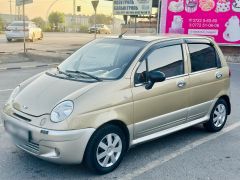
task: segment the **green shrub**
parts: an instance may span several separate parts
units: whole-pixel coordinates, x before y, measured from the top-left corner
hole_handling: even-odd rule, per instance
[[[83,33],[88,33],[88,26],[82,25],[80,27],[80,32]]]

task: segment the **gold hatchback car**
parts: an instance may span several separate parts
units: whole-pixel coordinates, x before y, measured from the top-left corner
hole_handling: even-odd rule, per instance
[[[107,173],[115,169],[120,163],[128,149],[133,146],[177,131],[197,124],[202,123],[207,130],[214,132],[220,131],[223,127],[231,110],[229,95],[230,71],[220,49],[210,38],[193,36],[164,35],[143,37],[133,36],[122,36],[97,39],[85,45],[68,58],[56,68],[41,73],[20,84],[12,93],[4,108],[2,117],[6,131],[12,136],[15,143],[18,147],[29,153],[42,159],[58,163],[66,163],[70,164],[83,162],[92,170],[101,174]]]

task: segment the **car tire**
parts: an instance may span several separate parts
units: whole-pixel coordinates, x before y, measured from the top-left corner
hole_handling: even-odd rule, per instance
[[[217,132],[221,130],[224,126],[227,120],[228,111],[229,109],[228,105],[224,99],[219,99],[214,106],[211,112],[209,121],[203,124],[206,129],[207,130],[211,132]]]
[[[84,163],[89,169],[98,174],[105,174],[110,172],[117,168],[122,160],[127,149],[127,143],[125,135],[122,129],[117,126],[111,124],[107,124],[96,131],[92,136],[88,143],[87,147],[85,151],[84,159],[85,163]]]
[[[44,39],[43,38],[43,33],[41,31],[41,35],[39,39],[40,40]]]
[[[35,42],[36,41],[35,36],[35,34],[33,32],[32,38],[30,40],[31,42]]]
[[[7,38],[7,41],[10,42],[13,40],[11,38]]]

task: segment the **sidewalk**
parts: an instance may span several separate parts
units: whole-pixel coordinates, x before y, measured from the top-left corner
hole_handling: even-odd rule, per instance
[[[64,59],[65,59],[70,55],[59,55],[52,53],[45,53],[41,54],[31,53],[27,53],[26,55],[22,53],[18,53],[20,54],[0,54],[0,71],[18,69],[25,69],[34,68],[51,66],[54,67],[61,63]]]

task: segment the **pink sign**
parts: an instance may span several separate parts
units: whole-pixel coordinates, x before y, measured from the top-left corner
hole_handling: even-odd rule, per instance
[[[161,17],[160,29],[161,33],[166,33],[189,34],[209,36],[213,37],[217,43],[222,44],[240,44],[240,0],[178,0],[162,0]]]

